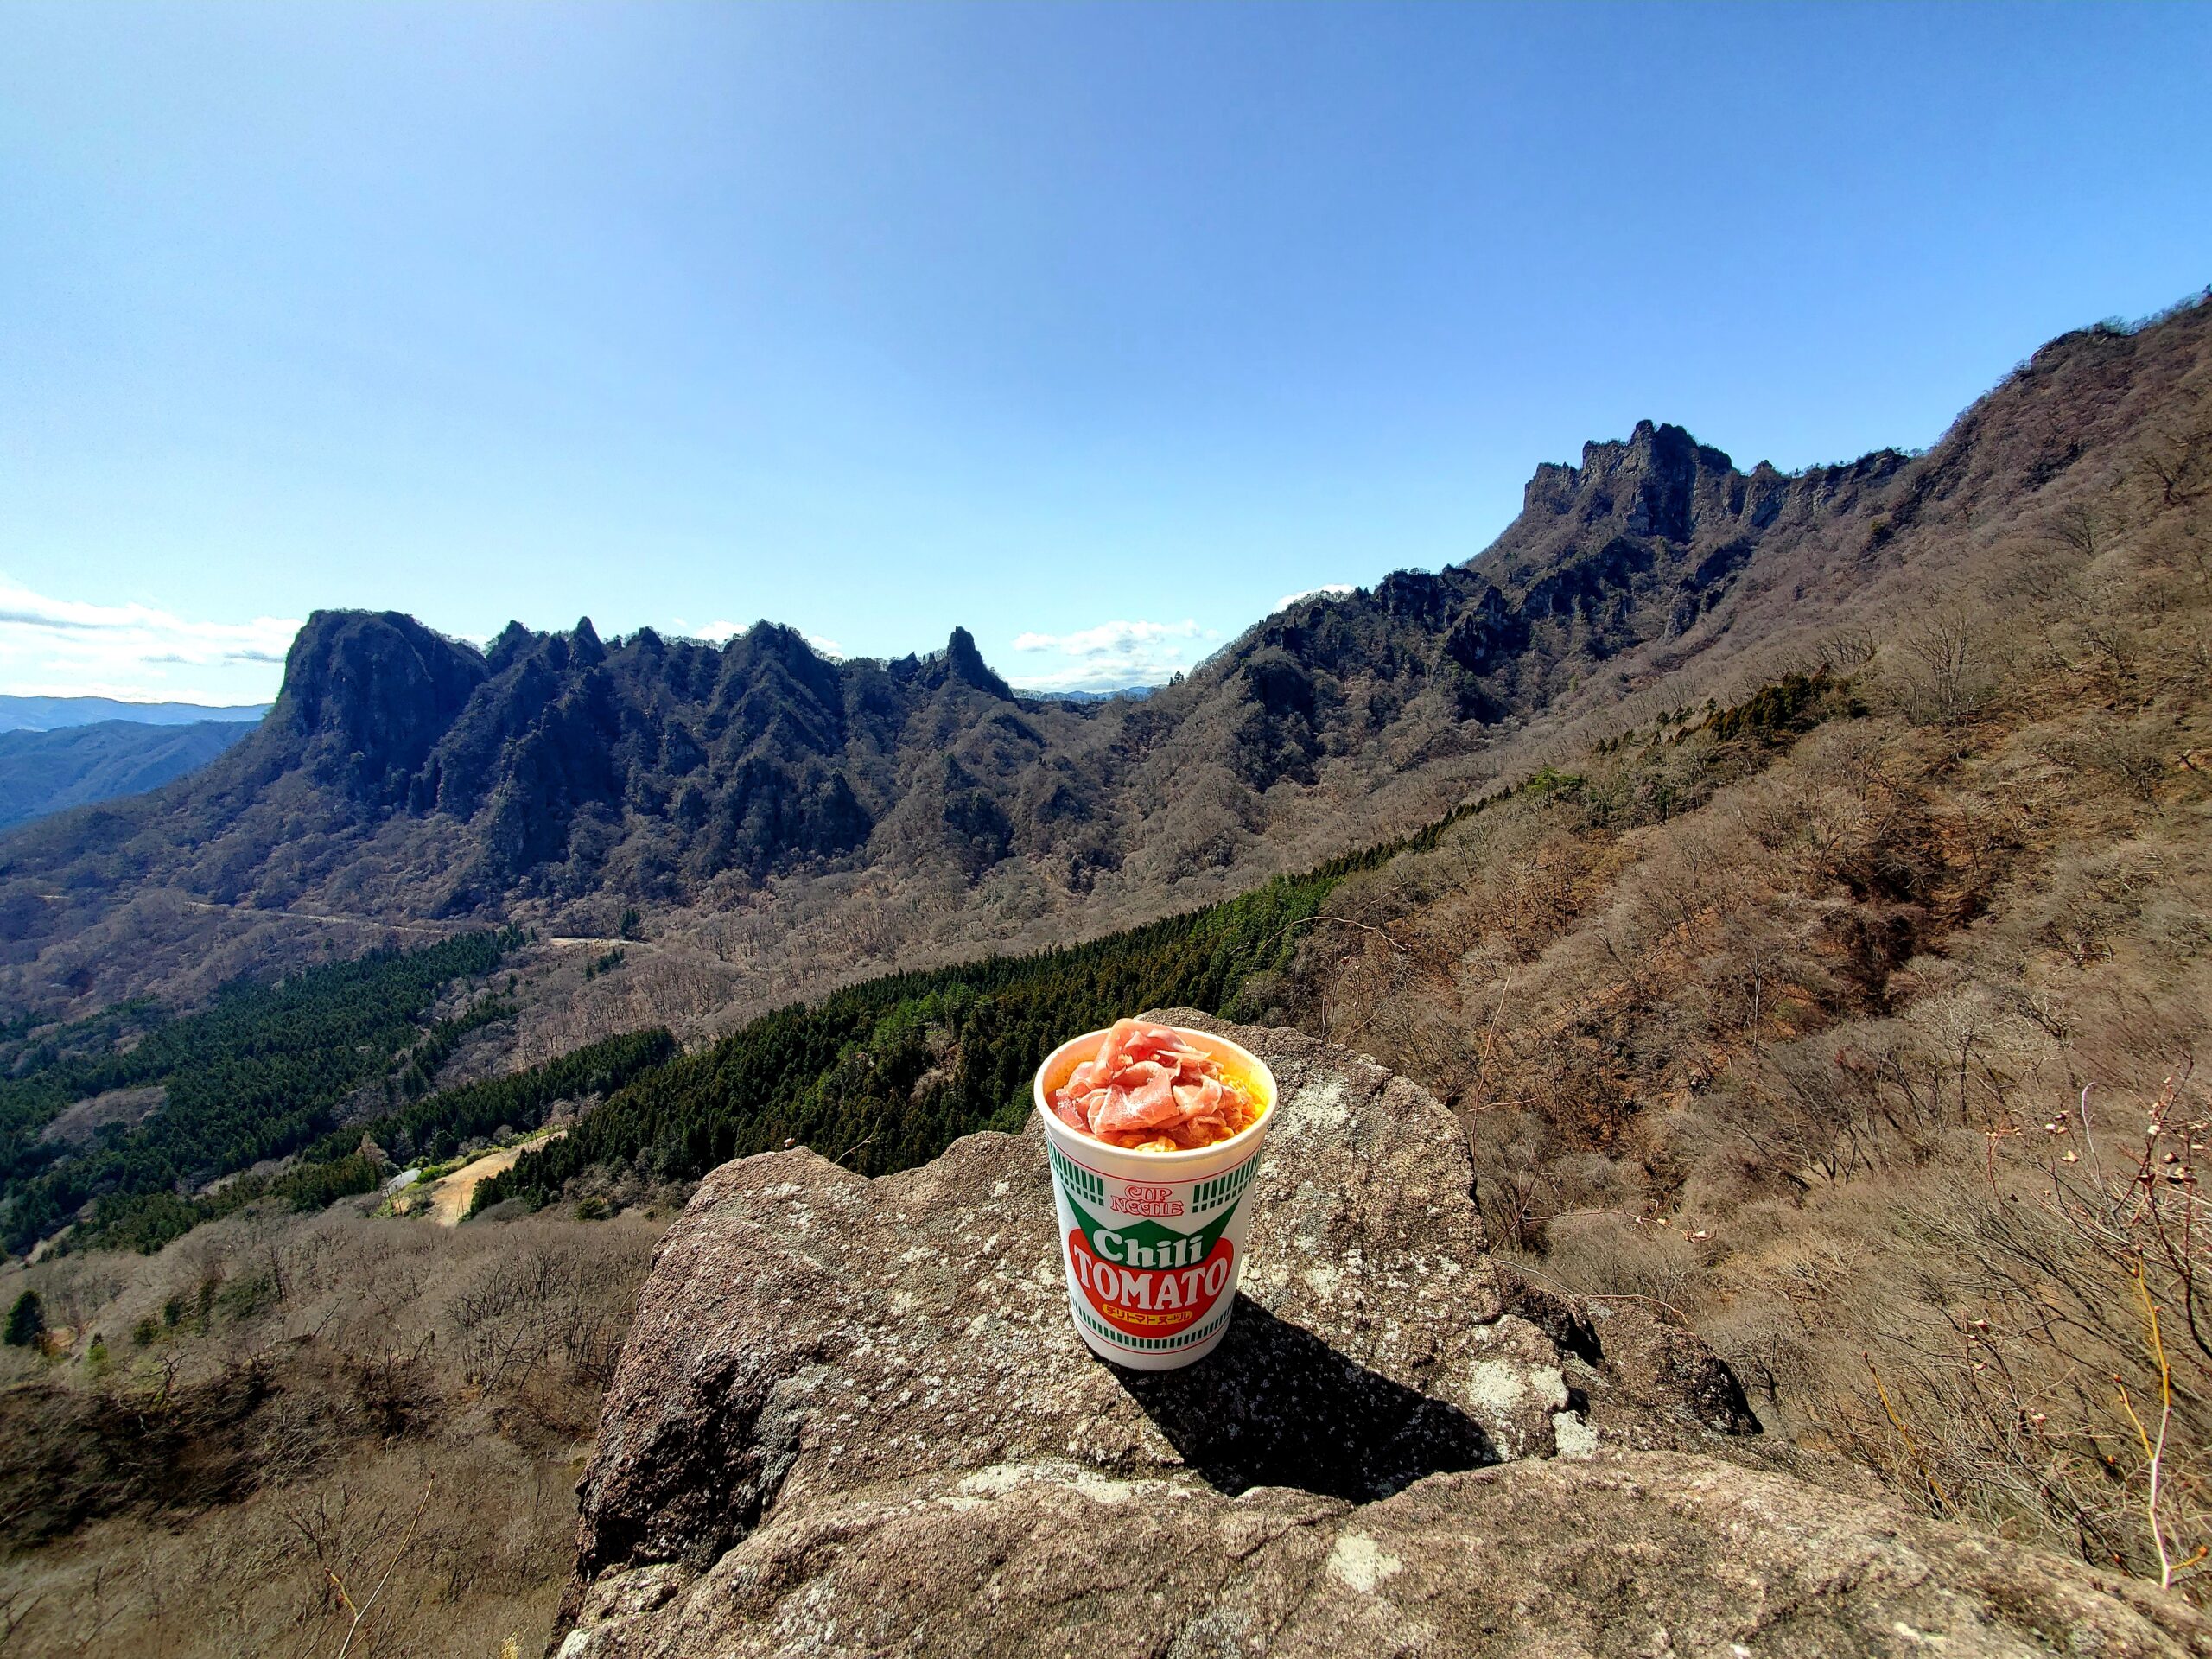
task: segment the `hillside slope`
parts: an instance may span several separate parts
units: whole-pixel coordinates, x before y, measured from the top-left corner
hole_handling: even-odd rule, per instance
[[[2212,1339],[2200,1294],[2212,1267],[2212,1217],[2197,1169],[2212,1117],[2204,1065],[2212,1027],[2212,365],[2202,359],[2131,443],[1957,533],[1979,580],[1927,600],[1872,639],[1843,696],[1798,702],[1781,688],[1739,709],[1622,730],[1437,842],[1339,883],[1298,959],[1262,998],[1281,1017],[1420,1077],[1462,1113],[1493,1238],[1531,1274],[1600,1300],[1675,1308],[1738,1367],[1768,1428],[1879,1469],[1904,1503],[2157,1579],[2212,1550]]]

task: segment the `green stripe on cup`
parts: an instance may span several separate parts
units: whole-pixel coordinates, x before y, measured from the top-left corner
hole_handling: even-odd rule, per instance
[[[1233,1201],[1256,1176],[1260,1162],[1256,1155],[1228,1173],[1198,1184],[1194,1189],[1192,1202],[1193,1211],[1203,1211]]]
[[[1192,1347],[1210,1339],[1228,1320],[1232,1306],[1226,1301],[1221,1309],[1195,1327],[1168,1338],[1135,1338],[1115,1329],[1078,1304],[1071,1304],[1077,1319],[1088,1329],[1107,1344],[1135,1351],[1171,1351]]]
[[[1098,1176],[1068,1160],[1058,1148],[1048,1144],[1048,1151],[1052,1166],[1065,1186],[1096,1201],[1103,1200],[1104,1196],[1103,1182]]]

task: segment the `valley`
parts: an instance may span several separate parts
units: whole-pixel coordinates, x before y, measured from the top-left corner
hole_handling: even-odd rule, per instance
[[[75,809],[0,837],[0,1295],[43,1327],[1,1352],[0,1650],[306,1651],[345,1627],[327,1580],[391,1575],[389,1651],[534,1651],[553,1633],[578,1516],[572,1491],[653,1244],[698,1181],[727,1160],[800,1144],[861,1175],[913,1169],[970,1131],[1020,1126],[1031,1070],[1070,1031],[1164,1006],[1300,1031],[1375,1058],[1433,1094],[1466,1133],[1482,1227],[1497,1259],[1556,1295],[1653,1311],[1702,1337],[1736,1373],[1768,1439],[1845,1489],[2151,1580],[2212,1547],[2196,1163],[2212,1108],[2196,1070],[2212,998],[2212,302],[2082,331],[2045,345],[1930,448],[1784,475],[1651,423],[1533,476],[1520,518],[1469,563],[1293,603],[1149,698],[1073,703],[1018,696],[960,632],[929,656],[836,663],[767,622],[729,645],[511,627],[483,652],[394,613],[319,613],[301,632],[268,719],[207,766],[150,793]],[[378,1213],[393,1174],[481,1163],[551,1128],[474,1191],[461,1225]],[[2109,1378],[2133,1402],[2166,1397],[2158,1494]]]

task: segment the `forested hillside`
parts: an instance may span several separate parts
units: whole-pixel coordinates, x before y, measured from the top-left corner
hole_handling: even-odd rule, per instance
[[[9,1249],[20,1251],[91,1205],[87,1224],[95,1235],[113,1231],[131,1243],[159,1243],[162,1233],[145,1231],[147,1213],[173,1210],[179,1185],[189,1189],[299,1149],[327,1129],[341,1106],[365,1086],[397,1085],[418,1044],[439,1040],[503,1011],[487,995],[423,1032],[435,1001],[452,983],[489,976],[518,936],[484,931],[410,951],[378,951],[354,962],[327,964],[274,983],[228,986],[206,1010],[171,1019],[148,1004],[127,1005],[71,1027],[20,1033],[0,1051],[0,1187]],[[114,1103],[120,1114],[101,1114],[101,1103]]]
[[[560,1141],[524,1154],[514,1168],[477,1188],[477,1208],[518,1197],[535,1208],[560,1198],[567,1182],[593,1167],[634,1168],[655,1181],[693,1182],[728,1159],[799,1142],[871,1175],[915,1166],[976,1128],[1018,1128],[1028,1107],[1029,1081],[1046,1054],[1071,1033],[1100,1027],[1136,1008],[1175,1005],[1235,1011],[1252,979],[1287,963],[1332,887],[1349,870],[1388,856],[1388,850],[1296,878],[1280,878],[1234,901],[1063,950],[875,980],[758,1020],[706,1051],[664,1068],[613,1097]]]

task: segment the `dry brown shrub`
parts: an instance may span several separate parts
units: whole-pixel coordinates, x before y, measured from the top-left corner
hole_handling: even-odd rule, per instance
[[[1871,1333],[1861,1389],[1830,1389],[1827,1414],[1834,1440],[1879,1468],[1930,1513],[1970,1517],[2165,1583],[2190,1587],[2212,1550],[2212,1280],[2211,1216],[2193,1168],[2212,1120],[2176,1081],[2149,1104],[2105,1113],[2101,1142],[2095,1107],[2059,1113],[2015,1135],[1993,1134],[1983,1180],[1956,1173],[1891,1217],[1908,1283]]]
[[[448,1230],[420,1221],[376,1220],[347,1205],[317,1217],[231,1217],[149,1257],[64,1256],[18,1274],[79,1320],[78,1344],[58,1362],[10,1355],[0,1395],[0,1618],[21,1625],[10,1651],[226,1656],[272,1653],[354,1656],[495,1654],[509,1637],[534,1651],[546,1636],[573,1541],[575,1478],[660,1224],[635,1215],[588,1224],[551,1216]],[[91,1331],[102,1332],[114,1366],[98,1377],[83,1361]]]

